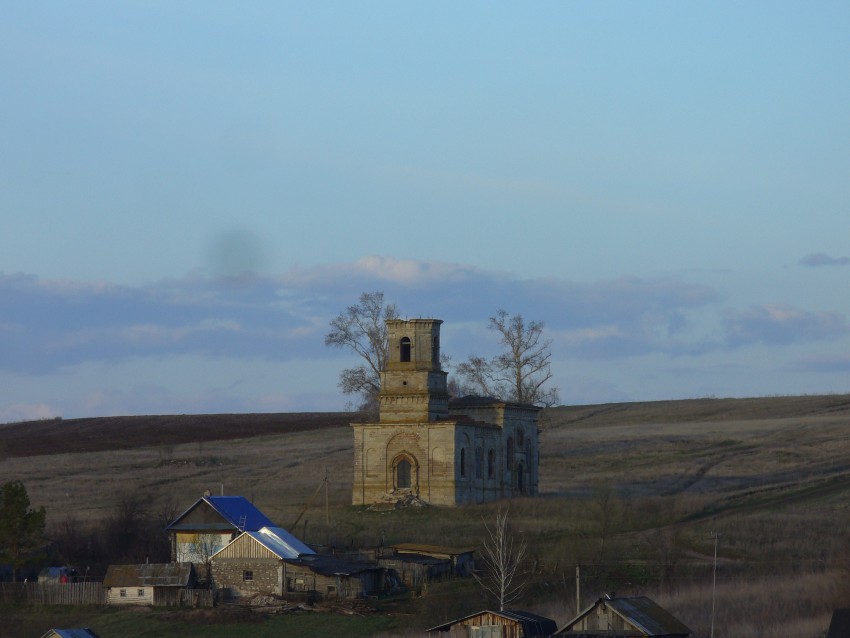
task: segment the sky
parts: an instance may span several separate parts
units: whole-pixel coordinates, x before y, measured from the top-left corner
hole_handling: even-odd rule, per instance
[[[850,361],[850,2],[430,2],[93,2],[10,2],[0,14],[0,422],[107,415],[340,410],[350,401],[337,387],[339,370],[358,363],[352,354],[323,345],[332,318],[365,291],[382,291],[404,316],[441,318],[443,351],[457,361],[499,351],[487,319],[501,309],[545,322],[555,383],[565,404],[848,392]]]

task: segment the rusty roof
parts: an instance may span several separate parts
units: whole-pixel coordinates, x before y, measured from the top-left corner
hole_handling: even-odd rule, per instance
[[[103,587],[143,587],[147,586],[162,587],[187,587],[192,579],[195,567],[190,563],[166,563],[164,564],[109,565],[103,583]]]

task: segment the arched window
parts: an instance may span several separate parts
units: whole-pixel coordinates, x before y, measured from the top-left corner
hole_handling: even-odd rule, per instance
[[[434,336],[432,342],[432,363],[436,366],[438,366],[440,362],[439,345],[439,336]]]
[[[400,342],[400,362],[410,362],[411,358],[411,340],[407,337],[403,337]]]
[[[488,478],[493,478],[495,470],[495,453],[493,449],[489,449],[488,453],[487,468],[487,472]]]
[[[516,433],[517,441],[517,447],[522,448],[524,444],[524,433],[522,429],[518,428]]]
[[[522,462],[517,464],[516,471],[516,485],[518,493],[524,493],[525,489],[524,480],[524,467]]]
[[[475,478],[478,479],[482,478],[483,468],[483,451],[479,446],[475,450]]]
[[[461,448],[460,453],[460,477],[466,477],[466,455],[465,448]]]
[[[396,488],[403,489],[407,489],[411,488],[411,464],[406,458],[399,461],[396,467]]]
[[[513,438],[509,437],[507,441],[506,467],[509,472],[512,468],[513,459],[514,451],[514,447]]]

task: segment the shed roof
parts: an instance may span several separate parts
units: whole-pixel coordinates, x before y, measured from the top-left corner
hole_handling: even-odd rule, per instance
[[[827,634],[827,638],[845,638],[850,635],[850,609],[835,609],[833,613]]]
[[[451,548],[443,546],[413,543],[402,543],[389,546],[389,547],[399,553],[407,553],[434,556],[440,556],[451,557],[474,552],[474,549],[468,548]]]
[[[245,533],[281,559],[293,559],[297,558],[301,555],[311,555],[316,553],[311,548],[286,530],[279,527],[264,527],[257,531],[249,531]]]
[[[187,587],[193,576],[194,568],[191,563],[166,563],[164,564],[110,565],[107,570],[103,583],[103,587]]]
[[[303,555],[297,559],[289,562],[300,564],[319,574],[327,576],[348,576],[368,571],[385,569],[376,563],[366,562],[354,562],[324,555],[314,554],[312,555]]]
[[[451,627],[480,615],[489,614],[501,617],[515,622],[521,625],[523,636],[550,636],[557,628],[555,621],[551,619],[528,612],[520,610],[507,610],[499,611],[483,610],[432,628],[426,630],[428,633],[433,632],[445,632],[450,631]]]
[[[167,526],[165,530],[191,530],[196,531],[200,528],[209,529],[237,529],[241,531],[257,531],[264,527],[273,527],[274,523],[249,501],[241,496],[203,496]],[[221,524],[200,525],[182,520],[199,507],[209,507],[222,518]]]
[[[669,612],[647,597],[602,597],[559,630],[558,634],[567,634],[578,621],[602,604],[606,605],[612,609],[615,613],[645,636],[688,636],[693,632]]]

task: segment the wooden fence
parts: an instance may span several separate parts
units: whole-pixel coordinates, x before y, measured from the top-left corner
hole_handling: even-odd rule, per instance
[[[24,583],[0,583],[0,604],[17,605],[105,605],[107,601],[102,582],[86,582],[84,583],[52,584]],[[183,606],[209,608],[214,606],[214,591],[207,589],[155,588],[154,593],[154,606]]]
[[[83,583],[51,584],[27,583],[0,583],[0,601],[7,604],[52,605],[101,605],[107,603],[102,582],[85,582]]]

